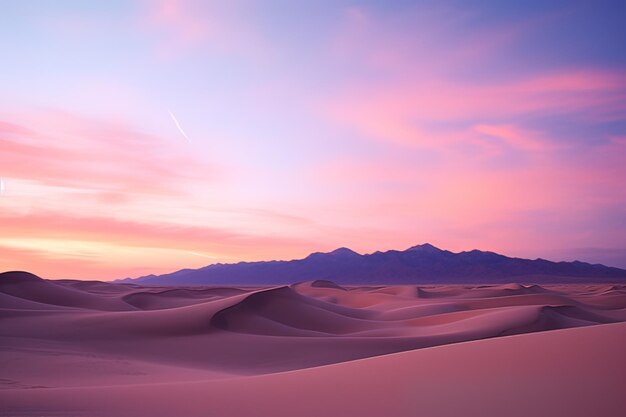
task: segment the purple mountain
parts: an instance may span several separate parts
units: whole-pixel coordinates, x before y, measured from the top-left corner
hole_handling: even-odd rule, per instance
[[[533,260],[507,257],[496,253],[476,250],[454,253],[426,243],[401,251],[393,250],[362,255],[347,248],[340,248],[328,253],[313,253],[303,259],[286,261],[241,262],[234,264],[214,264],[198,269],[186,269],[163,275],[149,275],[133,279],[129,278],[117,281],[147,285],[249,285],[284,284],[312,280],[329,280],[341,285],[364,284],[494,283],[514,282],[527,283],[593,282],[609,282],[626,280],[626,270],[576,261],[572,262],[553,262],[542,259]]]

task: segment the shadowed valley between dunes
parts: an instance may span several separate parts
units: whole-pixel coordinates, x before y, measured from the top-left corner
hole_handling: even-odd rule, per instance
[[[275,394],[271,387],[294,375],[302,375],[294,386],[305,387],[326,371],[342,379],[345,372],[361,373],[355,367],[374,370],[389,361],[398,366],[422,368],[432,349],[451,349],[451,360],[476,346],[501,354],[493,341],[521,337],[529,338],[533,349],[553,349],[544,343],[544,339],[558,345],[561,338],[547,334],[566,335],[575,330],[584,340],[586,328],[603,328],[602,337],[611,337],[610,356],[616,346],[626,347],[626,285],[616,284],[525,285],[517,284],[479,285],[422,285],[342,286],[324,279],[271,287],[219,286],[166,287],[65,280],[49,281],[25,272],[0,273],[0,340],[2,377],[0,395],[4,408],[0,415],[43,415],[57,411],[67,415],[96,416],[105,409],[118,415],[174,415],[178,406],[167,401],[165,393],[141,411],[129,406],[128,392],[143,396],[155,389],[160,393],[165,385],[175,390],[186,384],[199,408],[188,409],[187,416],[203,415],[205,409],[227,415],[259,415],[251,408],[240,414],[235,402],[230,406],[212,396],[234,395],[233,381],[253,385],[270,396]],[[354,405],[350,412],[366,415],[375,409],[367,402]],[[524,355],[513,347],[505,360],[525,362]],[[487,374],[500,365],[483,358]],[[406,376],[399,368],[390,376],[400,383]],[[91,402],[75,400],[79,389]],[[298,405],[286,409],[311,416]],[[214,392],[195,392],[204,383]],[[355,395],[349,387],[341,387],[346,396]],[[284,395],[290,404],[295,402],[294,393]],[[617,359],[615,371],[623,367],[623,359]],[[365,383],[354,380],[353,391]],[[265,413],[284,414],[270,407]],[[457,377],[470,378],[462,369]],[[265,388],[254,384],[264,378]]]

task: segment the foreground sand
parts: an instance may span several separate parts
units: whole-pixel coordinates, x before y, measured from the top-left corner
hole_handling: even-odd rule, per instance
[[[0,416],[391,416],[527,416],[626,416],[626,287],[614,285],[538,286],[472,286],[339,288],[325,281],[268,289],[216,288],[165,289],[87,282],[49,282],[25,274],[0,275]]]

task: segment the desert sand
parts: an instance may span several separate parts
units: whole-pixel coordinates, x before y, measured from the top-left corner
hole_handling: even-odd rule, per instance
[[[0,416],[184,416],[608,416],[626,416],[626,286],[617,284],[535,285],[376,286],[343,288],[324,280],[270,288],[202,287],[173,288],[77,281],[47,281],[26,273],[0,273]]]

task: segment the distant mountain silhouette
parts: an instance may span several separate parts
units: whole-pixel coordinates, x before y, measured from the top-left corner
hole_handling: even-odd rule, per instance
[[[129,278],[117,281],[147,285],[249,285],[284,284],[312,280],[329,280],[341,285],[362,284],[415,284],[438,283],[489,283],[518,282],[529,283],[594,282],[626,280],[626,270],[576,261],[572,262],[553,262],[542,259],[532,260],[508,257],[495,253],[476,250],[454,253],[426,243],[401,251],[393,250],[362,255],[347,248],[340,248],[328,253],[313,253],[303,259],[287,261],[242,262],[234,264],[214,264],[198,269],[186,269],[163,275],[149,275],[134,279]]]

